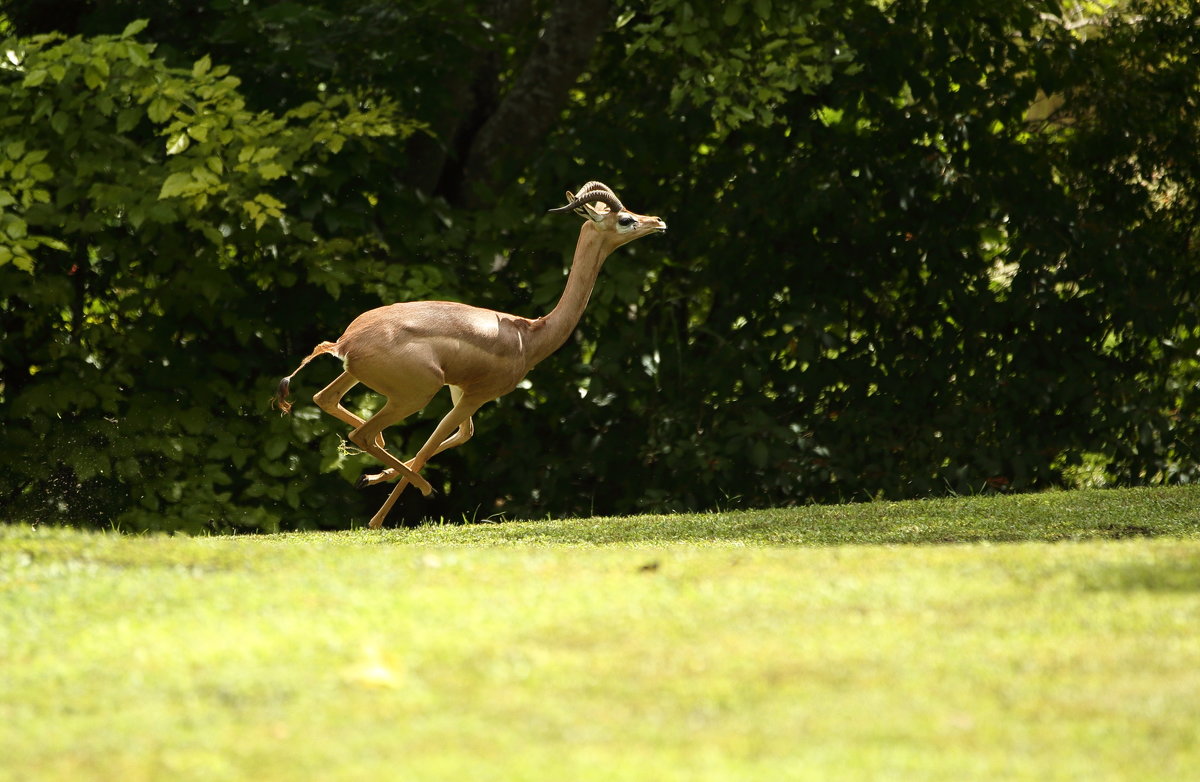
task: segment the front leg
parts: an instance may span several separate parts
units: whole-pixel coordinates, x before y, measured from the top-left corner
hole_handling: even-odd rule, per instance
[[[473,436],[474,428],[471,417],[482,403],[474,400],[464,400],[461,391],[454,393],[458,389],[452,388],[455,407],[444,417],[430,437],[414,457],[404,466],[420,480],[425,480],[417,475],[433,455],[462,444]],[[401,480],[396,485],[379,511],[372,518],[368,526],[374,529],[381,527],[386,517],[411,480],[410,476],[401,476]],[[377,483],[388,472],[396,476],[396,471],[387,470],[374,476],[365,476],[360,481],[361,485],[364,479],[375,478]]]

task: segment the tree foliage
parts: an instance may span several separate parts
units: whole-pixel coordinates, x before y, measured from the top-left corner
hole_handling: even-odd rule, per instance
[[[0,350],[6,435],[3,489],[21,510],[36,517],[61,508],[98,522],[113,518],[138,527],[271,526],[270,513],[243,506],[230,518],[233,497],[274,496],[298,505],[297,488],[279,482],[289,473],[280,438],[264,441],[261,422],[230,415],[258,408],[266,387],[250,370],[262,353],[278,346],[285,305],[276,295],[301,276],[334,294],[350,277],[336,268],[341,256],[378,244],[368,236],[322,237],[304,214],[319,209],[316,203],[286,207],[298,191],[319,199],[332,156],[353,141],[408,132],[386,104],[367,108],[342,95],[313,100],[279,115],[248,110],[228,69],[202,56],[188,69],[169,68],[136,35],[144,24],[134,21],[118,36],[67,39],[51,34],[5,44],[9,70],[0,90],[10,112],[0,123],[3,134],[0,201],[7,242],[0,252],[5,340]]]
[[[1200,80],[1191,64],[1200,30],[1189,3],[1125,2],[1099,9],[1053,2],[698,2],[655,0],[616,8],[580,0],[346,4],[328,0],[270,4],[140,2],[12,3],[0,99],[13,108],[0,121],[0,418],[9,447],[0,462],[0,493],[20,517],[193,530],[344,526],[382,499],[348,487],[365,462],[342,448],[343,427],[305,406],[283,421],[264,409],[269,390],[317,340],[334,338],[359,310],[396,299],[449,298],[531,315],[549,310],[561,290],[575,226],[541,215],[563,189],[596,177],[611,184],[633,208],[666,217],[668,238],[624,247],[607,265],[576,338],[513,393],[478,414],[476,441],[430,464],[440,496],[401,502],[409,517],[609,513],[1037,488],[1088,481],[1121,484],[1192,481],[1196,476],[1197,315]],[[445,406],[442,401],[388,438],[396,452],[412,452]],[[365,393],[352,402],[367,413],[379,400]]]

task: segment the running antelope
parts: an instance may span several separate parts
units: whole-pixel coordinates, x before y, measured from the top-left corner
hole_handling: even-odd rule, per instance
[[[401,302],[373,309],[358,316],[335,342],[322,341],[278,387],[275,403],[285,414],[293,407],[287,399],[291,379],[315,357],[328,353],[342,360],[344,372],[312,398],[322,410],[353,427],[349,441],[384,464],[385,470],[359,478],[359,487],[399,478],[398,483],[368,525],[378,529],[405,488],[412,483],[427,497],[434,489],[419,473],[432,456],[467,442],[475,432],[471,416],[484,404],[513,390],[531,369],[562,346],[580,320],[604,261],[616,248],[648,234],[667,230],[662,218],[637,214],[626,209],[612,190],[600,182],[586,182],[577,195],[566,192],[568,204],[548,211],[556,213],[576,212],[583,220],[565,290],[552,312],[536,320],[454,302],[436,301]],[[412,459],[404,463],[385,449],[381,431],[425,407],[443,386],[449,386],[453,407]],[[386,397],[386,403],[368,420],[363,420],[340,404],[343,396],[359,382]]]

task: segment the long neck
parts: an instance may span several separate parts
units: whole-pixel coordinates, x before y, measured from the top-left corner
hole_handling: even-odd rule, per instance
[[[536,321],[538,326],[530,335],[529,357],[531,367],[546,358],[563,345],[578,323],[586,307],[601,267],[611,250],[603,240],[603,236],[586,221],[582,227],[564,291],[559,301],[552,311]]]

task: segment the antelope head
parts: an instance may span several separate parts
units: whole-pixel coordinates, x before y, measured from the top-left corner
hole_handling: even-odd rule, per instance
[[[566,192],[568,203],[563,206],[548,210],[552,213],[564,213],[572,211],[588,219],[591,226],[602,234],[613,249],[648,234],[665,232],[667,225],[660,217],[636,214],[626,209],[612,190],[602,183],[592,180],[583,185],[577,195],[570,191]]]

